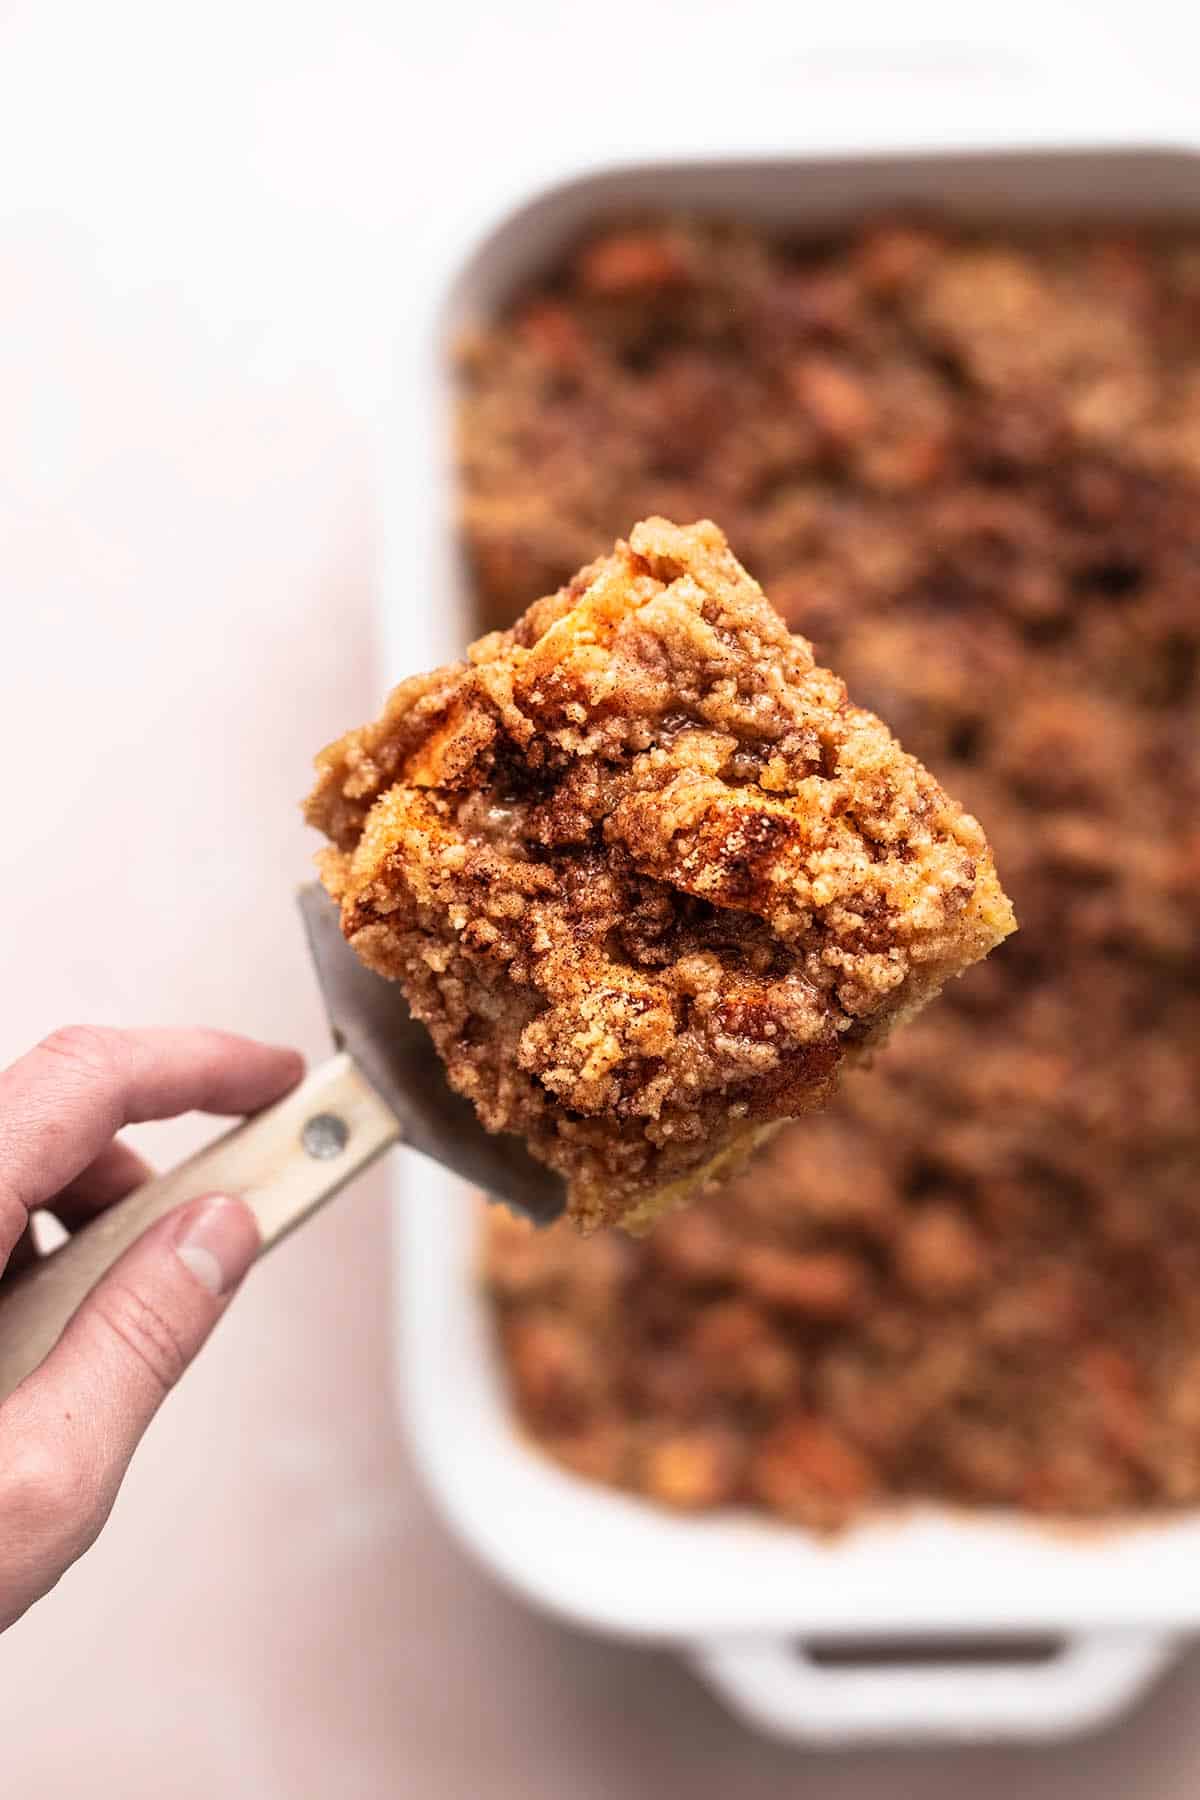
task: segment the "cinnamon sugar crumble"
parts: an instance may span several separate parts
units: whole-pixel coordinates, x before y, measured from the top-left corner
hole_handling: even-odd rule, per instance
[[[653,518],[513,625],[473,644],[465,662],[401,684],[379,720],[324,750],[307,816],[331,838],[321,876],[341,907],[344,932],[366,963],[402,984],[414,1012],[428,1027],[451,1080],[491,1130],[520,1132],[536,1155],[567,1177],[571,1218],[585,1231],[616,1221],[635,1229],[742,1160],[767,1131],[826,1100],[841,1067],[1014,929],[982,831],[793,635],[708,521],[684,529]]]

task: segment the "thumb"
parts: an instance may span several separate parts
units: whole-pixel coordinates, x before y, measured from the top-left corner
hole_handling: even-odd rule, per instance
[[[212,1195],[189,1203],[158,1222],[130,1247],[85,1299],[42,1364],[12,1395],[4,1408],[5,1421],[31,1435],[52,1437],[63,1468],[72,1472],[75,1555],[93,1540],[109,1513],[131,1456],[159,1405],[203,1345],[236,1287],[259,1253],[260,1240],[256,1219],[241,1199]]]

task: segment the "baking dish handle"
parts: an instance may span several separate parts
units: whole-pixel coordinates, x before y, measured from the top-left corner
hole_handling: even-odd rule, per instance
[[[876,1657],[858,1662],[840,1656],[834,1665],[816,1662],[803,1646],[782,1640],[718,1640],[694,1646],[687,1654],[694,1667],[746,1723],[769,1734],[815,1745],[961,1740],[986,1741],[1063,1737],[1097,1727],[1134,1703],[1172,1659],[1176,1643],[1167,1635],[1112,1633],[1087,1634],[1068,1639],[1039,1662],[1006,1660],[1001,1647],[992,1663],[973,1650],[969,1661],[956,1661],[951,1648],[943,1661],[882,1662]]]

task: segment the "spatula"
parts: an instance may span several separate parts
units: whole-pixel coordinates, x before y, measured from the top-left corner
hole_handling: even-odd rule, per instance
[[[547,1224],[561,1213],[566,1198],[563,1180],[532,1158],[519,1138],[487,1134],[469,1102],[451,1091],[426,1029],[411,1017],[398,987],[366,969],[342,937],[337,908],[315,883],[300,891],[299,905],[337,1051],[278,1103],[241,1123],[173,1170],[148,1182],[75,1233],[66,1243],[0,1288],[0,1401],[38,1365],[90,1287],[146,1228],[182,1202],[213,1192],[239,1193],[256,1213],[265,1249],[276,1243],[391,1145],[401,1143],[432,1158],[492,1196]]]

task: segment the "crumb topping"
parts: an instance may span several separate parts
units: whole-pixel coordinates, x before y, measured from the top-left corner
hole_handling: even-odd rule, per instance
[[[462,339],[458,357],[459,518],[480,624],[506,624],[532,591],[547,592],[635,516],[717,517],[780,611],[986,827],[1022,930],[842,1084],[830,1108],[781,1133],[750,1171],[632,1244],[557,1228],[532,1234],[494,1207],[487,1218],[490,1302],[504,1349],[549,1330],[591,1374],[570,1425],[542,1410],[506,1354],[514,1406],[526,1430],[572,1469],[676,1503],[654,1448],[686,1434],[689,1456],[719,1477],[705,1503],[755,1504],[823,1528],[908,1497],[1092,1517],[1200,1504],[1200,730],[1200,233],[1126,221],[1020,230],[880,216],[818,240],[711,217],[605,222]],[[867,1461],[869,1479],[830,1488],[830,1447],[842,1444]]]
[[[516,624],[473,645],[465,662],[401,685],[379,720],[324,751],[307,816],[333,839],[321,868],[354,948],[375,969],[402,982],[416,1015],[428,1025],[454,1086],[471,1098],[489,1129],[522,1133],[535,1153],[568,1176],[573,1214],[583,1227],[643,1216],[647,1201],[676,1197],[766,1127],[820,1103],[849,1051],[860,1050],[1013,928],[981,829],[814,658],[808,642],[792,635],[711,522],[684,529],[654,518]]]

